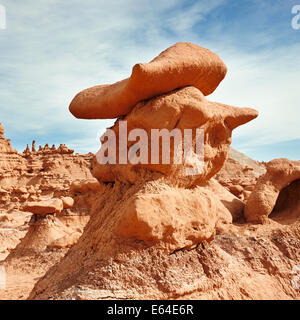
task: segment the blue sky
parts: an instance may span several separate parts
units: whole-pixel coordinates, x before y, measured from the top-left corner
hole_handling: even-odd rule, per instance
[[[294,30],[291,26],[292,15],[291,10],[294,5],[300,4],[300,0],[212,0],[208,1],[156,0],[83,0],[62,1],[50,0],[0,0],[0,5],[5,5],[7,28],[0,31],[0,121],[5,126],[7,138],[11,138],[13,146],[21,151],[34,139],[40,144],[65,143],[79,152],[96,152],[99,147],[99,137],[114,120],[77,120],[68,112],[68,105],[76,93],[90,86],[118,81],[129,76],[133,65],[138,62],[148,62],[163,50],[178,41],[190,41],[210,49],[220,55],[228,67],[228,74],[216,91],[208,99],[238,106],[255,107],[260,113],[259,118],[236,130],[233,135],[233,147],[257,160],[269,160],[278,157],[300,160],[299,102],[300,60],[300,30]]]

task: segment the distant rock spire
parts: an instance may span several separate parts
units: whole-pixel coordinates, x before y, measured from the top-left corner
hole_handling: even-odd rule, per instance
[[[0,122],[0,139],[5,139],[4,134],[4,128]]]
[[[33,139],[32,146],[32,152],[36,152],[36,146],[35,145],[36,141],[34,140]]]
[[[49,153],[51,151],[49,147],[49,146],[48,142],[47,145],[46,143],[43,149],[43,150],[45,153]]]
[[[25,150],[24,151],[25,154],[31,153],[28,143],[27,146]]]

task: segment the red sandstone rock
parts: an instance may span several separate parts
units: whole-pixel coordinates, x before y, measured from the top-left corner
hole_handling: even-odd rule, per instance
[[[35,139],[34,141],[33,139],[32,146],[32,152],[35,153],[36,151]]]
[[[59,216],[50,215],[42,216],[32,216],[32,217],[29,223],[29,227],[25,236],[7,258],[6,261],[12,264],[16,263],[18,265],[22,259],[29,259],[30,263],[37,263],[36,267],[38,267],[41,263],[39,259],[42,258],[43,264],[47,264],[51,266],[56,259],[56,255],[52,255],[52,260],[48,261],[47,254],[43,257],[45,250],[57,248],[60,244],[60,248],[69,248],[75,240],[75,234],[78,239],[84,227],[88,220],[87,217],[73,216],[71,222],[68,217],[59,215]]]
[[[1,123],[0,124],[0,154],[3,153],[10,154],[14,154],[18,152],[16,150],[12,148],[10,139],[5,139],[4,133],[4,129]]]
[[[63,209],[64,208],[63,201],[59,199],[52,199],[50,200],[46,200],[38,202],[30,202],[25,205],[22,209],[27,212],[31,212],[31,213],[44,216],[44,215],[56,213],[59,214]]]
[[[170,252],[180,249],[193,247],[198,243],[206,240],[213,239],[217,220],[217,212],[216,201],[213,195],[199,188],[194,190],[176,189],[162,190],[158,193],[154,193],[138,194],[128,201],[113,230],[117,236],[127,239],[134,239],[141,241],[147,245],[152,246],[159,243]]]
[[[82,233],[78,232],[74,232],[71,234],[69,234],[57,239],[50,243],[47,247],[50,249],[55,249],[70,248],[76,244]]]
[[[74,199],[70,197],[62,197],[61,200],[62,200],[64,209],[72,208],[74,204]]]
[[[264,164],[258,162],[245,156],[245,155],[231,148],[229,154],[229,156],[221,170],[217,173],[215,177],[221,184],[223,186],[241,200],[246,201],[254,188],[256,184],[258,177],[265,173],[266,170]]]
[[[71,194],[72,193],[85,193],[91,191],[96,192],[100,190],[101,188],[101,186],[99,182],[95,178],[93,179],[81,180],[77,180],[73,181],[70,187]]]
[[[293,161],[286,159],[276,159],[267,163],[266,166],[267,171],[264,175],[260,177],[257,183],[246,204],[245,211],[245,216],[249,222],[264,222],[271,213],[274,207],[280,191],[294,181],[300,179],[300,161]]]
[[[276,203],[269,217],[270,218],[275,220],[279,222],[284,221],[282,222],[288,221],[290,223],[296,220],[300,220],[300,179],[299,179],[292,182],[287,186],[282,189],[281,190],[276,201]]]
[[[114,233],[126,241],[135,239],[141,241],[147,245],[158,245],[169,252],[176,250],[195,247],[199,243],[205,241],[211,241],[214,237],[217,223],[232,223],[233,218],[237,218],[242,215],[244,204],[228,192],[216,181],[212,179],[208,184],[193,189],[175,188],[171,188],[163,184],[156,183],[155,192],[143,191],[137,193],[125,202],[124,209],[115,224]],[[154,187],[150,183],[149,187]]]
[[[65,154],[73,154],[74,152],[74,150],[72,149],[68,149],[66,145],[65,144],[61,144],[57,150],[58,153]]]
[[[213,194],[216,199],[216,205],[217,203],[219,221],[227,223],[231,223],[237,220],[243,216],[244,204],[241,200],[231,193],[225,188],[216,180],[212,178],[206,184],[207,188],[209,188],[209,191]]]

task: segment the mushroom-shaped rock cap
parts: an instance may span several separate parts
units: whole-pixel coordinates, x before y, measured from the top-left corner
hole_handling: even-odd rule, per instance
[[[55,214],[53,213],[60,214],[64,207],[63,202],[63,201],[59,199],[55,198],[52,199],[39,201],[40,202],[30,202],[24,205],[22,209],[23,211],[28,212],[39,215],[44,216],[48,214]]]
[[[143,100],[187,86],[193,86],[197,88],[205,95],[211,94],[225,77],[227,70],[226,66],[219,56],[207,49],[191,43],[180,42],[167,49],[149,63],[140,63],[133,66],[131,77],[121,81],[110,85],[101,85],[86,89],[75,96],[69,107],[71,112],[75,117],[85,119],[104,119],[115,118],[127,114],[133,107],[137,103]]]

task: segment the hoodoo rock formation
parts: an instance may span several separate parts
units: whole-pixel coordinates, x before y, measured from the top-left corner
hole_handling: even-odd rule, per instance
[[[116,154],[122,148],[129,154],[135,140],[129,137],[131,129],[143,129],[147,134],[148,157],[151,151],[149,136],[151,129],[166,129],[170,131],[176,129],[183,133],[184,129],[202,129],[204,133],[204,165],[201,172],[194,175],[185,174],[187,168],[193,167],[193,162],[175,163],[174,158],[176,151],[172,144],[169,165],[161,161],[165,152],[160,145],[160,163],[139,163],[123,162],[117,157],[116,163],[100,163],[107,153],[105,142],[93,161],[92,173],[99,181],[96,193],[90,202],[91,217],[81,237],[62,260],[48,271],[31,292],[30,299],[54,298],[103,299],[117,298],[122,299],[192,297],[193,293],[198,297],[214,297],[213,290],[222,296],[242,297],[246,289],[250,290],[248,296],[256,297],[258,293],[235,276],[242,274],[241,269],[256,268],[251,264],[241,267],[237,259],[229,255],[242,249],[238,239],[241,233],[231,222],[243,218],[244,203],[213,178],[222,168],[228,157],[232,130],[256,117],[257,111],[247,108],[239,108],[209,101],[203,96],[212,92],[224,77],[226,68],[216,55],[195,45],[180,43],[168,49],[150,63],[136,65],[130,78],[113,85],[100,86],[81,92],[71,103],[70,110],[76,117],[97,119],[119,117],[112,128],[116,136]],[[244,185],[238,181],[242,188],[253,183],[264,170],[263,166],[256,164],[249,166],[241,163],[241,173],[250,178]],[[87,184],[73,182],[72,189],[75,194],[88,189]],[[273,285],[272,281],[265,281],[262,296],[268,297],[268,291]],[[231,293],[221,294],[224,281],[231,286]],[[235,230],[236,236],[226,237],[223,230]],[[292,289],[284,292],[282,296],[296,296]],[[226,187],[226,174],[220,174],[219,179]],[[129,143],[125,146],[119,144],[120,136]],[[120,127],[126,122],[127,129],[121,134]],[[140,144],[138,150],[140,157],[142,148]],[[254,244],[249,250],[257,250]],[[260,259],[266,259],[266,252]],[[258,277],[254,271],[251,277]],[[215,263],[223,268],[219,270]],[[250,234],[250,229],[243,232]],[[195,140],[191,142],[195,148]]]
[[[21,241],[14,240],[15,248],[10,244],[9,254],[4,263],[10,275],[18,267],[37,278],[22,294],[31,299],[294,299],[300,298],[298,289],[292,285],[294,267],[300,264],[300,227],[299,218],[300,162],[279,159],[266,163],[259,163],[230,148],[232,131],[257,117],[258,113],[255,109],[235,107],[207,100],[206,96],[213,92],[226,75],[227,67],[215,53],[193,44],[180,42],[170,47],[149,63],[140,63],[135,65],[129,78],[110,85],[101,85],[81,91],[72,101],[69,108],[74,117],[86,119],[102,119],[117,118],[113,126],[106,131],[101,140],[101,148],[96,155],[76,155],[64,145],[50,148],[48,144],[36,151],[35,143],[21,155],[13,150],[0,129],[0,158],[10,160],[1,168],[0,187],[1,203],[6,209],[11,201],[15,210],[27,216],[26,224]],[[1,219],[9,226],[11,217],[6,213]],[[163,135],[152,136],[162,131],[170,133],[167,141]],[[192,135],[186,144],[185,135],[188,131]],[[8,289],[7,295],[17,296]],[[9,164],[19,164],[18,170]],[[289,221],[278,219],[289,216]],[[157,156],[153,162],[152,154]]]
[[[59,214],[64,209],[64,205],[62,200],[60,199],[53,199],[49,200],[45,200],[37,202],[29,202],[21,209],[26,212],[30,212],[34,214],[44,216],[50,214],[55,214],[53,213]]]
[[[112,145],[103,144],[93,162],[93,175],[101,182],[124,182],[142,186],[127,200],[123,199],[127,205],[112,218],[115,225],[110,227],[118,238],[133,239],[152,245],[160,243],[168,252],[194,246],[204,240],[212,239],[219,221],[233,222],[231,212],[218,210],[221,200],[215,195],[208,182],[222,167],[228,156],[230,148],[232,130],[256,118],[258,114],[256,110],[248,108],[240,108],[209,101],[204,96],[214,91],[225,75],[227,69],[219,57],[206,49],[190,43],[179,43],[166,50],[148,64],[139,64],[134,67],[132,75],[123,91],[116,90],[116,85],[97,87],[84,91],[71,102],[70,109],[77,116],[84,118],[108,118],[108,114],[121,116],[110,130],[114,131],[116,139],[115,152],[125,151],[125,161],[119,157],[115,163],[101,164],[101,159]],[[191,139],[192,148],[186,150],[186,144],[180,141],[177,145],[173,144],[169,150],[164,150],[163,143],[159,145],[159,152],[158,162],[154,163],[151,157],[154,151],[152,144],[153,138],[152,129],[172,131],[177,130],[183,138],[187,128],[193,133],[198,129],[203,131],[203,148],[204,158],[203,169],[188,175],[187,170],[197,169],[196,136]],[[130,150],[134,147],[129,133],[135,129],[143,129],[148,138],[138,146],[140,157],[136,164],[130,164]],[[178,165],[175,159],[178,145],[182,147],[181,153],[186,154],[190,156]],[[170,162],[165,164],[162,160],[168,151],[170,156]],[[141,161],[144,146],[146,150],[146,161]],[[124,146],[119,143],[124,138],[130,142]],[[155,180],[157,192],[151,191]],[[120,127],[126,122],[125,130]],[[137,100],[130,100],[133,94]],[[180,214],[184,207],[184,214]]]

